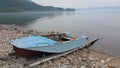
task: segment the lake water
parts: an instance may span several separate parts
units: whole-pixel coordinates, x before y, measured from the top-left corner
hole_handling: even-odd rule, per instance
[[[91,48],[99,52],[103,52],[108,54],[116,56],[120,56],[120,10],[118,9],[115,10],[85,10],[73,12],[35,12],[17,13],[0,13],[0,24],[3,25],[14,25],[23,28],[28,29],[32,29],[38,31],[44,32],[53,31],[71,32],[76,36],[79,37],[83,35],[89,36],[90,39],[99,38],[100,40],[96,42],[94,46]]]

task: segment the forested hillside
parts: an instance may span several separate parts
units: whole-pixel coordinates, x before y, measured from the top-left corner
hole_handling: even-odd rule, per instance
[[[35,3],[30,0],[0,0],[0,12],[19,12],[32,11],[64,11],[64,9],[63,8],[48,6],[42,6]]]

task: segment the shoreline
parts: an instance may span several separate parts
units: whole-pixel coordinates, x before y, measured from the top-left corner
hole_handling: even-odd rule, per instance
[[[86,50],[79,50],[77,51],[76,51],[66,56],[58,58],[57,59],[46,62],[43,64],[38,65],[37,67],[39,68],[41,67],[46,68],[51,65],[51,68],[57,68],[54,66],[59,66],[60,68],[62,67],[66,67],[68,66],[76,68],[79,66],[81,67],[79,68],[88,68],[93,67],[98,68],[96,67],[108,68],[112,67],[116,68],[120,68],[120,58],[118,58],[104,54],[95,52],[96,51]],[[29,30],[13,27],[1,27],[0,25],[0,68],[17,68],[21,67],[26,63],[32,59],[28,59],[30,60],[20,57],[14,57],[9,56],[9,52],[10,53],[12,52],[12,48],[13,48],[11,44],[10,43],[9,44],[10,40],[18,38],[27,36],[38,35],[43,34],[43,32],[33,31],[34,30]],[[32,60],[34,60],[33,58]]]

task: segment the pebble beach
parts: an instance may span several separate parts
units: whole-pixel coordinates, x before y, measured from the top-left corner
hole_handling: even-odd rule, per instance
[[[60,57],[53,60],[48,61],[42,64],[38,65],[32,68],[120,68],[120,59],[117,57],[110,56],[105,54],[98,53],[87,49],[82,49],[84,50],[78,50],[65,56]],[[23,58],[19,56],[15,57],[17,56],[11,56],[12,51],[13,53],[13,48],[11,44],[10,45],[10,40],[19,38],[21,37],[30,36],[44,34],[41,32],[30,30],[11,27],[7,28],[8,27],[4,28],[6,27],[0,27],[0,68],[24,68],[24,65],[29,62],[35,59],[36,58],[29,59]]]

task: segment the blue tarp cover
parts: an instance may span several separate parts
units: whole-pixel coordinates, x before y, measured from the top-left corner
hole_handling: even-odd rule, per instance
[[[23,37],[18,39],[12,40],[11,39],[11,44],[12,44],[17,47],[22,48],[35,47],[44,46],[48,46],[53,45],[58,42],[55,41],[44,37],[38,36],[29,36],[27,37]]]

